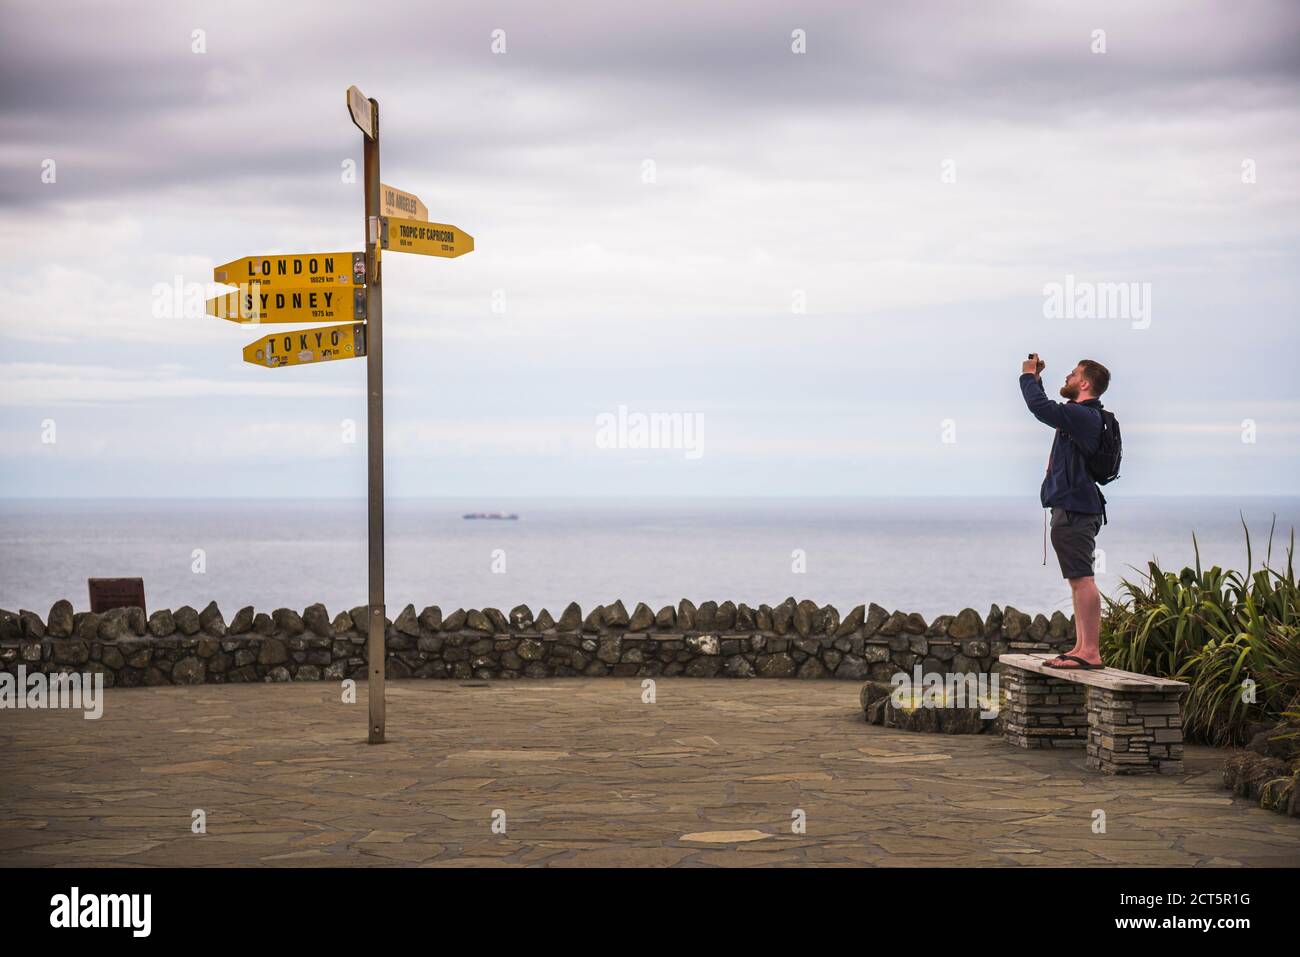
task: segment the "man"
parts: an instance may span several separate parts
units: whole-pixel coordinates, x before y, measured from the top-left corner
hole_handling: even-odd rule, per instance
[[[1076,640],[1073,649],[1046,663],[1051,667],[1067,670],[1089,670],[1103,667],[1098,649],[1101,601],[1094,579],[1093,562],[1096,536],[1105,519],[1103,496],[1086,469],[1086,459],[1097,451],[1102,435],[1101,396],[1109,385],[1110,372],[1098,362],[1083,358],[1067,377],[1059,392],[1068,402],[1059,403],[1047,398],[1040,377],[1045,365],[1035,353],[1021,365],[1020,387],[1028,409],[1038,420],[1056,429],[1040,494],[1041,506],[1051,509],[1051,539],[1063,576],[1071,586],[1076,626]]]

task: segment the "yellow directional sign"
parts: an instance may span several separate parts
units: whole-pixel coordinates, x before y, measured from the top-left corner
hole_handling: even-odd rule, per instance
[[[414,220],[428,221],[428,210],[424,203],[415,195],[392,187],[382,183],[380,189],[381,207],[381,214],[385,216],[398,217]]]
[[[291,289],[280,291],[263,291],[257,283],[207,301],[207,314],[242,323],[298,323],[325,320],[352,322],[365,319],[365,289],[358,287],[311,289]]]
[[[353,323],[268,335],[249,344],[243,350],[244,362],[272,368],[283,366],[307,364],[362,356],[366,355],[365,338],[366,326],[362,323]]]
[[[365,285],[365,254],[360,252],[291,254],[244,257],[214,268],[213,281],[233,285],[260,283],[263,291],[324,286]]]
[[[354,84],[347,89],[347,105],[353,121],[362,132],[369,138],[373,140],[375,136],[373,109],[371,102]]]
[[[397,251],[450,258],[455,258],[474,250],[474,238],[453,225],[426,222],[394,217],[381,217],[380,239],[383,250]]]

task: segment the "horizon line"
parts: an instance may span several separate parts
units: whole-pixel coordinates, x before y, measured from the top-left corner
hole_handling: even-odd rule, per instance
[[[1032,501],[1033,495],[986,493],[967,494],[947,493],[894,493],[772,494],[738,495],[728,493],[672,494],[620,494],[598,493],[552,494],[490,494],[449,493],[437,495],[385,495],[385,501],[431,501],[492,499],[510,501],[546,500],[575,502],[644,500],[687,501],[836,500],[854,499],[859,500],[935,499],[958,500],[997,499],[1011,501],[1025,499]],[[0,495],[0,502],[165,501],[367,501],[366,493],[351,495],[316,495],[290,494],[258,495],[76,495],[72,496]],[[1171,492],[1134,494],[1121,501],[1151,499],[1300,499],[1300,493],[1210,493]]]

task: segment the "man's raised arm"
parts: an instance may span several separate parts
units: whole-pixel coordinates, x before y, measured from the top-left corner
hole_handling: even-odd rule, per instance
[[[1039,376],[1029,372],[1022,372],[1019,380],[1023,397],[1030,412],[1041,422],[1055,428],[1069,428],[1065,410],[1065,404],[1056,402],[1047,397]]]

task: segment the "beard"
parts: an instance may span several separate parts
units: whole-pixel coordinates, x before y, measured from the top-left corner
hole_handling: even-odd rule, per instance
[[[1078,395],[1078,388],[1068,384],[1062,386],[1060,390],[1060,395],[1070,401],[1076,400]]]

